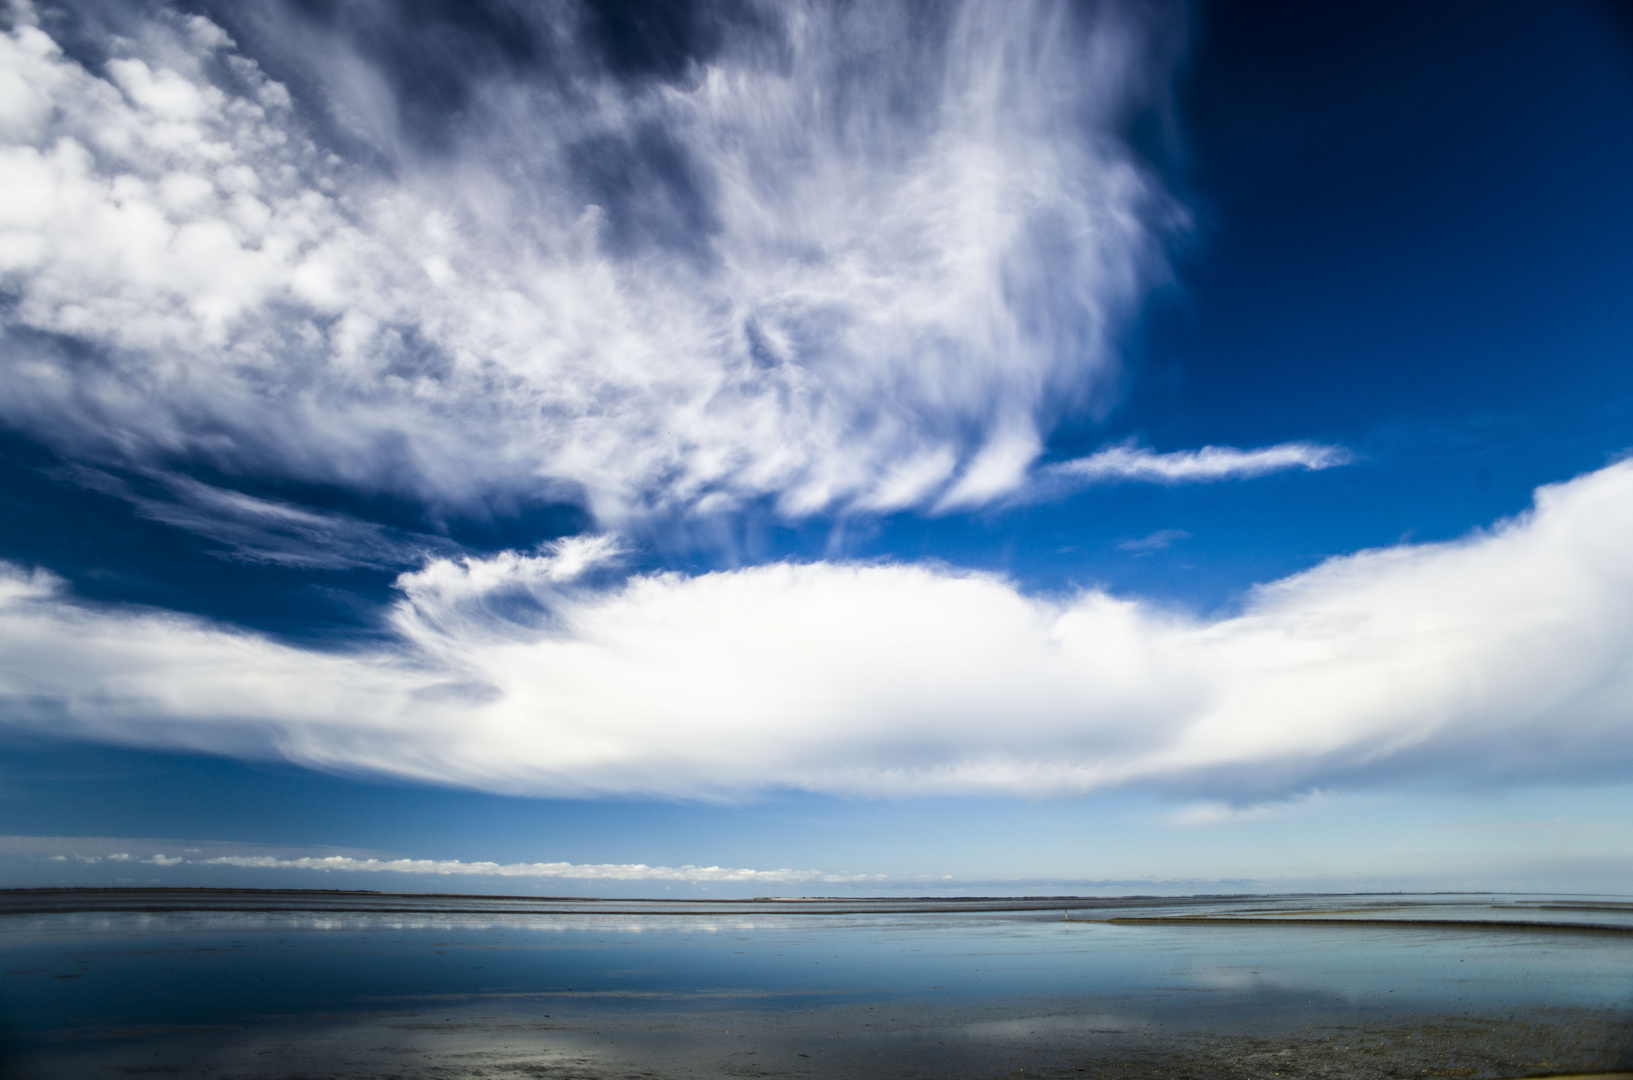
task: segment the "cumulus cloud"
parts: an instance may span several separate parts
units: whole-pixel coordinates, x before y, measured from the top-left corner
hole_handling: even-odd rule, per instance
[[[416,139],[410,104],[383,56],[280,5],[241,15],[255,39],[237,42],[210,19],[165,8],[122,9],[100,64],[67,53],[27,0],[13,0],[0,55],[0,280],[6,296],[0,418],[86,459],[155,465],[201,460],[219,469],[338,484],[463,505],[492,494],[584,499],[609,523],[633,513],[772,500],[783,513],[983,504],[1020,486],[1059,412],[1105,407],[1116,331],[1163,268],[1162,241],[1183,217],[1118,134],[1134,112],[1161,104],[1180,7],[981,0],[938,6],[751,2],[726,9],[703,4],[714,42],[672,70],[632,74],[605,60],[587,8],[568,2],[514,10],[509,35],[532,44],[537,62],[490,66],[456,87],[460,119],[434,140]],[[435,57],[438,29],[395,20],[392,40]],[[372,18],[368,5],[346,5],[337,26]],[[296,94],[265,70],[297,73]]]
[[[0,581],[0,688],[7,722],[61,734],[243,754],[275,754],[316,767],[380,772],[510,792],[730,796],[778,786],[867,795],[1077,792],[1130,782],[1166,785],[1205,797],[1249,802],[1421,767],[1473,781],[1624,774],[1633,764],[1633,462],[1538,490],[1534,511],[1452,543],[1405,545],[1346,556],[1256,590],[1239,613],[1207,621],[1091,590],[1056,598],[1028,596],[996,576],[911,565],[781,564],[700,575],[661,573],[618,577],[615,544],[583,538],[538,553],[433,562],[399,580],[395,648],[358,654],[309,651],[192,619],[75,603],[50,576],[11,568]]]

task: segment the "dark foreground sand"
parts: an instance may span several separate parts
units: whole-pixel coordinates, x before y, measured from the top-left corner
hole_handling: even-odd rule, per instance
[[[1625,1014],[1562,1012],[1519,1018],[1466,1017],[1241,1033],[1203,1026],[1178,1027],[1077,1013],[1015,1014],[1000,1010],[828,1008],[768,1016],[765,1012],[710,1009],[607,1011],[587,1003],[552,1003],[553,1014],[400,1013],[234,1030],[154,1030],[117,1033],[123,1037],[60,1041],[35,1058],[16,1062],[18,1078],[166,1075],[274,1080],[350,1078],[519,1078],[868,1077],[937,1078],[1015,1077],[1236,1078],[1303,1077],[1355,1078],[1448,1077],[1489,1078],[1620,1072],[1633,1079],[1633,1028]]]

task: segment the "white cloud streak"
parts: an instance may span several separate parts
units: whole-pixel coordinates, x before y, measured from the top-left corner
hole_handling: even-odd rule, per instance
[[[1209,798],[1256,801],[1418,768],[1473,781],[1624,775],[1633,765],[1633,462],[1538,490],[1535,511],[1453,543],[1405,545],[1342,557],[1255,591],[1240,614],[1204,621],[1092,590],[1055,599],[1026,596],[997,576],[905,565],[783,564],[695,576],[661,572],[595,585],[617,550],[608,540],[574,540],[542,554],[435,562],[399,580],[395,649],[359,654],[304,650],[193,619],[76,604],[49,575],[12,570],[0,579],[0,699],[7,722],[65,735],[241,754],[273,754],[319,768],[370,771],[509,792],[729,797],[780,786],[861,795],[1070,793],[1128,783],[1162,784]]]
[[[392,528],[333,511],[324,512],[280,500],[258,497],[155,469],[137,474],[138,485],[121,476],[90,468],[68,468],[58,473],[73,484],[123,499],[144,517],[194,533],[221,545],[221,556],[232,560],[307,569],[343,569],[357,567],[395,567],[416,564],[433,555],[450,556],[460,551],[459,546],[443,537]]]
[[[1157,530],[1143,537],[1125,539],[1116,545],[1118,549],[1132,553],[1137,557],[1166,550],[1178,542],[1190,538],[1191,534],[1187,530],[1169,528]]]
[[[1041,470],[1046,478],[1084,483],[1139,481],[1175,484],[1250,478],[1295,469],[1318,471],[1352,462],[1355,455],[1341,447],[1303,442],[1292,442],[1247,450],[1231,447],[1205,446],[1198,450],[1161,453],[1129,444],[1110,447],[1088,456],[1057,463]]]
[[[1097,5],[1092,16],[1061,0],[969,1],[920,11],[907,4],[751,3],[756,29],[723,20],[721,45],[675,80],[618,78],[596,63],[577,4],[537,5],[518,15],[555,60],[549,70],[496,72],[466,87],[465,117],[439,152],[418,151],[380,63],[274,7],[258,44],[286,69],[305,72],[320,100],[300,101],[203,16],[128,11],[105,68],[89,69],[62,51],[24,0],[15,0],[0,51],[0,279],[7,296],[0,418],[85,458],[132,463],[202,461],[223,469],[394,492],[461,507],[491,496],[582,497],[609,523],[646,509],[720,509],[763,498],[794,517],[826,509],[958,508],[987,502],[1019,487],[1060,410],[1103,407],[1116,363],[1111,339],[1163,266],[1162,241],[1182,217],[1117,134],[1128,114],[1161,98],[1173,29],[1144,6]]]

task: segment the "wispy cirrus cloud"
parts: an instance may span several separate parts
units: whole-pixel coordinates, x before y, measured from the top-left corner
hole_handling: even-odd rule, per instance
[[[88,467],[60,469],[58,475],[74,484],[125,500],[141,516],[202,536],[220,545],[222,557],[237,561],[263,563],[301,569],[335,570],[357,567],[400,568],[435,556],[448,557],[459,553],[459,546],[443,537],[386,526],[337,511],[322,511],[277,499],[255,496],[161,470],[145,469],[131,476]]]
[[[8,89],[0,108],[0,274],[7,292],[0,418],[86,460],[130,465],[202,460],[229,473],[297,479],[465,506],[490,495],[586,501],[609,523],[654,507],[669,511],[769,500],[790,517],[831,509],[980,506],[1017,488],[1059,412],[1105,404],[1116,362],[1114,335],[1164,268],[1163,245],[1184,215],[1121,136],[1130,115],[1160,106],[1180,35],[1180,5],[1073,5],[1062,0],[696,5],[698,50],[633,72],[597,34],[593,10],[573,2],[506,9],[508,54],[434,20],[356,2],[321,24],[292,4],[222,7],[219,21],[161,6],[69,5],[90,48],[66,52],[28,0],[12,0],[0,60]],[[414,88],[429,80],[458,108],[432,117]],[[392,65],[398,52],[416,56],[412,80]]]
[[[1190,538],[1191,534],[1187,530],[1168,528],[1154,531],[1146,536],[1122,540],[1116,545],[1118,549],[1140,556],[1166,550],[1178,542]]]
[[[1534,511],[1452,543],[1408,544],[1339,558],[1256,590],[1239,613],[1204,620],[1093,590],[1057,597],[1031,597],[997,576],[904,564],[779,564],[708,574],[609,574],[618,549],[606,539],[580,538],[538,553],[436,561],[399,579],[391,646],[350,653],[299,648],[194,618],[77,603],[51,576],[12,568],[0,578],[0,698],[6,723],[62,735],[286,759],[326,769],[382,773],[499,791],[562,795],[634,794],[721,798],[778,788],[870,795],[1070,793],[1127,784],[1157,785],[1237,804],[1426,770],[1474,781],[1624,776],[1633,763],[1625,716],[1633,682],[1633,462],[1539,490]]]

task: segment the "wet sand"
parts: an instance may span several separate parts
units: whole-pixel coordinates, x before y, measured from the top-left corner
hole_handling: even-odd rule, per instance
[[[516,1078],[711,1077],[1206,1077],[1227,1080],[1290,1077],[1374,1078],[1435,1077],[1496,1078],[1598,1073],[1627,1062],[1626,1016],[1577,1012],[1540,1014],[1524,1020],[1484,1017],[1440,1018],[1374,1025],[1311,1025],[1295,1031],[1242,1033],[1199,1026],[1170,1027],[1076,1013],[1011,1014],[1000,1006],[957,1014],[911,1007],[865,1022],[854,1009],[809,1010],[792,1017],[749,1011],[644,1010],[638,1017],[602,1014],[593,1008],[571,1008],[548,1020],[496,1013],[401,1013],[246,1030],[174,1029],[107,1033],[81,1045],[65,1042],[18,1062],[17,1076],[182,1075],[269,1080],[294,1077]]]

